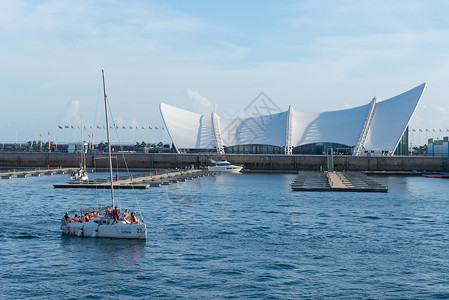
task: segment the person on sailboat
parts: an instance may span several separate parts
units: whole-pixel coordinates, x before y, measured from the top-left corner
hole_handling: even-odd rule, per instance
[[[136,216],[135,215],[134,211],[132,214],[131,212],[131,224],[139,224],[139,222]]]
[[[74,222],[79,222],[79,217],[76,213],[73,219]]]
[[[122,220],[126,221],[124,222],[127,223],[130,221],[130,215],[128,209],[125,209],[125,211],[122,215]]]
[[[119,221],[120,215],[120,211],[116,205],[115,208],[112,213],[113,218],[114,220],[113,224],[116,223],[117,223],[118,219]]]
[[[85,215],[82,220],[82,222],[88,222],[89,220],[89,218],[88,213],[85,213]]]
[[[108,217],[110,217],[108,218],[112,217],[112,215],[111,208],[109,207],[107,207],[105,211],[105,215],[103,216]]]
[[[67,211],[62,219],[62,224],[66,225],[71,222],[71,218],[69,216]]]

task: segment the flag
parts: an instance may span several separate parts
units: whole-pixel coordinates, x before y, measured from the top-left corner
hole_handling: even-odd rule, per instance
[[[72,129],[76,129],[75,128],[72,124],[71,127]]]
[[[62,129],[62,126],[59,125],[58,128],[61,129]]]
[[[446,129],[446,132],[449,132],[449,129]]]
[[[433,128],[433,132],[436,132],[435,128],[434,130]]]
[[[152,130],[152,127],[149,126],[149,129]]]
[[[69,128],[69,126],[65,125],[65,128]]]
[[[157,129],[159,128],[155,127],[156,130],[159,130]]]
[[[124,129],[126,129],[126,126],[121,127]]]
[[[164,130],[164,127],[162,127],[162,130]]]
[[[439,130],[440,132],[444,132],[440,129]]]
[[[423,132],[420,128],[419,131],[419,132]]]
[[[142,127],[143,131],[145,128],[143,125]]]
[[[97,129],[101,129],[101,126],[97,125]]]
[[[120,129],[119,126],[116,126],[117,129]]]
[[[413,132],[415,132],[415,129],[412,129]]]
[[[135,128],[136,129],[138,129],[137,125]]]
[[[48,135],[50,135],[50,132],[48,132]]]
[[[133,129],[133,127],[131,126],[129,126],[129,129]]]
[[[426,132],[429,132],[429,129],[426,128]]]

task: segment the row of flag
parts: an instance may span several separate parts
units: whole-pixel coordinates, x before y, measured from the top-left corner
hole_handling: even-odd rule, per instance
[[[122,127],[114,125],[115,126],[110,125],[110,129],[133,129],[137,130],[140,128],[137,126],[131,126],[125,127],[127,126],[122,126]],[[60,125],[58,125],[59,130],[60,129],[65,129],[63,128],[70,129],[75,129],[75,128],[79,129],[80,127],[80,126],[66,125],[64,127]],[[97,125],[96,128],[97,129],[106,129],[106,127]],[[147,129],[145,126],[141,126],[142,131]],[[149,131],[153,129],[153,127],[149,126],[148,127]],[[158,127],[154,127],[155,131],[160,129]],[[94,127],[90,125],[90,129],[94,129]],[[161,130],[165,130],[164,127],[161,127]],[[86,129],[86,126],[84,126],[84,129]]]
[[[430,129],[425,129],[425,132],[442,132],[444,131],[442,129],[436,130],[435,129],[429,130]],[[416,129],[418,130],[413,129],[409,129],[409,133],[410,131],[415,132],[424,132],[422,129]],[[449,129],[446,129],[446,132],[449,132]]]

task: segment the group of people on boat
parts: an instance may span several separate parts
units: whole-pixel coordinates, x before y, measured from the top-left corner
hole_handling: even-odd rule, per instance
[[[87,222],[91,219],[100,218],[102,219],[113,220],[112,224],[118,223],[116,222],[121,221],[127,224],[141,224],[135,212],[130,212],[126,208],[124,213],[120,215],[120,211],[116,205],[115,208],[109,207],[105,208],[105,213],[103,217],[100,214],[100,213],[94,210],[90,211],[90,213],[86,212],[83,217],[77,215],[76,213],[73,218],[69,217],[68,211],[66,212],[63,218],[63,222],[67,224],[71,222]]]
[[[86,177],[86,172],[85,168],[80,168],[79,170],[75,171],[74,170],[71,174],[71,179],[75,180],[82,179]]]

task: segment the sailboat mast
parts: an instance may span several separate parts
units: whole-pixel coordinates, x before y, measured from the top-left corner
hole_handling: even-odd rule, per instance
[[[114,207],[114,200],[113,183],[112,164],[111,146],[110,139],[109,127],[108,114],[108,108],[106,91],[105,86],[104,71],[102,68],[102,73],[103,85],[104,93],[105,109],[106,123],[107,137],[108,145],[109,161],[110,181],[111,187],[110,185],[112,202],[112,207]]]
[[[84,153],[84,149],[83,132],[83,117],[81,114],[81,164],[80,168],[84,168],[85,160]]]

